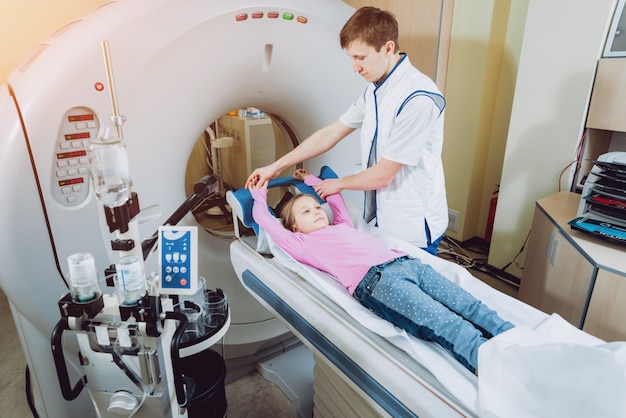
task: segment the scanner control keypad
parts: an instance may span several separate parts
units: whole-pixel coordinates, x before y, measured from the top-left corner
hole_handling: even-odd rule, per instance
[[[55,198],[59,203],[65,206],[77,206],[86,200],[89,194],[89,164],[87,149],[90,139],[97,135],[99,128],[99,121],[96,115],[92,110],[85,107],[74,107],[65,113],[58,133],[55,149],[52,178],[52,191]]]

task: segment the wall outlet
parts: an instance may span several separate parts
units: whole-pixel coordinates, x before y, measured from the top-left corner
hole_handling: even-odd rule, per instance
[[[449,220],[447,229],[454,232],[458,232],[458,225],[459,221],[460,213],[451,209],[448,209],[448,220]]]

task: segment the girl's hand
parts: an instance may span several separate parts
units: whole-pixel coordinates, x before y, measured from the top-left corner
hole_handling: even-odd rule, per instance
[[[309,174],[307,170],[303,169],[298,169],[294,172],[293,176],[295,179],[303,181]]]
[[[278,175],[278,170],[274,167],[274,163],[264,167],[258,168],[253,171],[247,179],[244,187],[247,189],[251,187],[253,181],[257,183],[260,181],[265,182],[270,180],[274,178]]]

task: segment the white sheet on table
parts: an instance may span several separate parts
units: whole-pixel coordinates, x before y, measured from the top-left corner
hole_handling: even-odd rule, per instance
[[[478,409],[481,417],[532,418],[538,417],[571,418],[626,417],[626,342],[607,343],[579,330],[554,313],[533,330],[527,327],[517,327],[485,343],[479,350],[479,396]]]
[[[571,417],[626,417],[626,342],[607,343],[577,329],[555,314],[551,316],[494,289],[474,277],[464,268],[430,254],[402,240],[381,234],[379,229],[365,225],[357,210],[349,206],[353,220],[359,229],[366,229],[383,240],[390,247],[402,250],[430,265],[446,277],[471,293],[506,319],[515,324],[515,328],[493,338],[479,348],[479,375],[478,379],[438,345],[417,339],[370,312],[354,299],[329,275],[294,260],[273,243],[261,232],[259,237],[265,249],[269,248],[279,262],[322,290],[358,322],[406,352],[430,371],[445,388],[466,408],[482,418]]]
[[[360,324],[383,337],[404,351],[432,373],[439,382],[468,410],[475,411],[476,407],[478,387],[476,376],[471,373],[438,344],[417,339],[366,309],[330,276],[316,269],[298,262],[269,240],[270,249],[276,260],[289,269],[298,274],[318,288],[322,290]],[[359,223],[358,228],[367,230],[382,239],[388,246],[404,251],[430,265],[450,280],[467,290],[512,323],[533,328],[546,318],[546,314],[496,290],[472,276],[466,269],[456,264],[437,257],[405,241],[389,236],[383,236],[378,229]]]

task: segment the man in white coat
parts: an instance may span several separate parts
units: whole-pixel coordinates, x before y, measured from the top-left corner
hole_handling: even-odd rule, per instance
[[[340,44],[352,61],[353,69],[369,83],[352,106],[333,123],[315,132],[293,150],[271,164],[254,170],[246,183],[247,188],[253,180],[263,182],[275,177],[286,168],[326,152],[355,130],[361,128],[361,160],[364,170],[356,174],[335,179],[326,179],[314,188],[322,198],[344,190],[361,190],[365,192],[363,219],[434,254],[448,224],[448,216],[445,183],[441,158],[443,135],[445,99],[433,81],[414,67],[407,55],[398,51],[398,24],[392,13],[373,7],[364,7],[357,10],[340,31]]]

